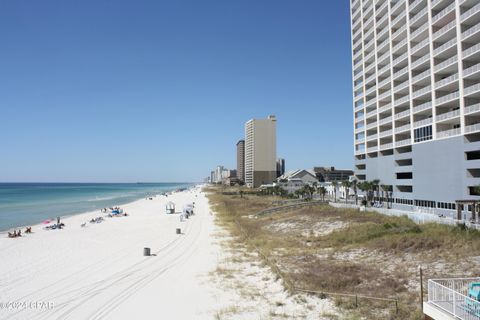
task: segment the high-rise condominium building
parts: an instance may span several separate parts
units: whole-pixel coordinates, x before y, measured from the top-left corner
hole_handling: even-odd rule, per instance
[[[361,180],[379,179],[390,193],[394,207],[413,210],[442,210],[453,215],[456,199],[478,199],[476,188],[480,181],[480,1],[473,0],[351,0],[351,14],[354,116],[354,147],[356,176]]]
[[[246,182],[245,181],[245,140],[239,140],[237,143],[237,176],[240,183]]]
[[[270,116],[266,119],[253,119],[246,122],[245,127],[245,182],[248,187],[258,187],[264,184],[269,184],[276,180],[276,120],[275,116]]]

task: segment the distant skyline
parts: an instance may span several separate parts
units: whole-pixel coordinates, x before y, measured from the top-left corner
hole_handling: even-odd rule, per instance
[[[219,164],[234,169],[236,165],[236,142],[243,137],[244,122],[252,118],[264,118],[273,113],[277,118],[277,156],[285,159],[287,170],[317,166],[353,167],[352,98],[349,1],[290,0],[188,1],[57,1],[40,1],[12,1],[0,3],[0,39],[2,43],[0,54],[0,112],[0,135],[1,139],[0,182],[130,182],[199,181]]]

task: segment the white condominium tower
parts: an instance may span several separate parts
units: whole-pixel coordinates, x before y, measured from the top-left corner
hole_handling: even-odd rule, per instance
[[[355,173],[359,180],[371,180],[378,179],[385,185],[382,200],[392,202],[391,206],[401,209],[443,213],[457,217],[455,201],[479,199],[477,187],[480,183],[480,0],[351,0],[351,24],[352,46]],[[466,206],[461,218],[469,217]]]
[[[271,115],[266,119],[254,119],[250,120],[245,123],[245,184],[249,187],[258,187],[264,184],[269,184],[276,180],[276,117]]]

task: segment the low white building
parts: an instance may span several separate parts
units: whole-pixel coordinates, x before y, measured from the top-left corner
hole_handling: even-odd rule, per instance
[[[302,180],[297,178],[298,179],[293,178],[295,179],[285,180],[281,181],[283,182],[277,182],[276,186],[277,185],[289,193],[289,194],[294,193],[295,193],[295,191],[299,190],[305,186],[305,184]]]
[[[290,171],[280,176],[277,180],[277,185],[289,193],[293,193],[298,190],[302,188],[306,185],[311,185],[314,183],[319,181],[313,173],[303,169],[296,170]]]

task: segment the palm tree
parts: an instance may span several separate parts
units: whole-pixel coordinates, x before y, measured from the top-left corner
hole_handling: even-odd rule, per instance
[[[353,189],[355,196],[355,205],[358,205],[358,194],[357,187],[358,181],[355,176],[354,179],[351,181]]]
[[[322,197],[322,201],[324,201],[324,199],[326,192],[326,188],[324,186],[320,186],[319,189],[319,191]]]
[[[348,180],[342,181],[342,185],[345,189],[345,203],[347,203],[350,190],[351,185],[352,187],[352,182]]]
[[[314,193],[317,193],[318,191],[318,181],[317,183],[316,181],[312,183],[312,186],[314,190]]]
[[[336,195],[338,183],[337,181],[332,181],[331,184],[333,188],[334,194],[334,202],[336,202]]]
[[[372,182],[367,181],[363,181],[358,183],[357,182],[357,186],[361,191],[366,192],[367,199],[367,203],[371,201],[371,195],[370,191],[372,188]]]
[[[379,195],[379,187],[380,181],[379,179],[375,179],[371,181],[372,185],[372,191],[375,195],[376,192],[376,196],[378,199]]]
[[[390,185],[386,185],[382,184],[383,185],[380,185],[381,190],[382,188],[382,199],[384,196],[384,192],[385,192],[387,204],[387,208],[389,208],[389,197]]]

